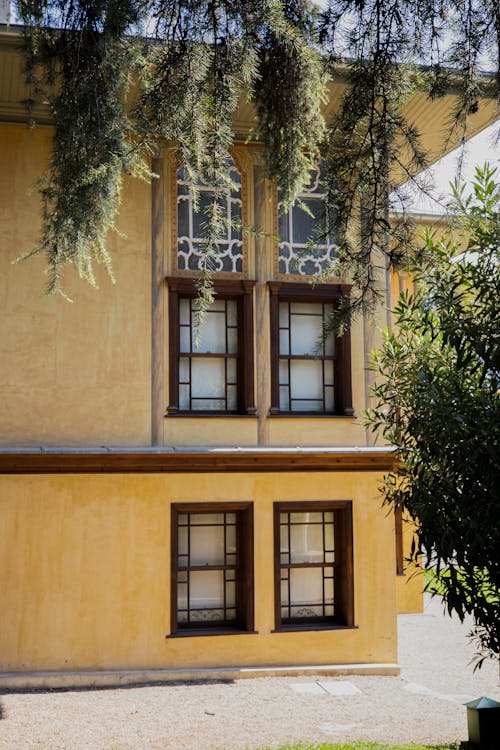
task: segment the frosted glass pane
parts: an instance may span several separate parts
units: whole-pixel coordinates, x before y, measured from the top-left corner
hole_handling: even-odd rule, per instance
[[[225,367],[224,359],[201,359],[193,358],[191,363],[192,371],[192,396],[198,398],[224,398],[225,394]]]
[[[190,529],[191,536],[190,559],[191,565],[217,565],[224,564],[224,532],[222,526],[207,527],[195,526]]]
[[[226,607],[235,607],[236,602],[235,599],[235,582],[226,582]]]
[[[323,562],[323,547],[322,524],[315,525],[295,525],[290,528],[291,551],[291,563],[314,562]]]
[[[177,591],[177,603],[178,609],[187,609],[187,584],[178,584]]]
[[[323,402],[318,400],[309,400],[305,401],[299,399],[292,402],[291,410],[298,412],[323,412]]]
[[[224,598],[224,583],[222,571],[192,571],[190,574],[190,609],[200,609],[216,607],[222,607]]]
[[[333,387],[327,386],[329,387],[325,387],[325,410],[330,412],[334,410],[334,391]]]
[[[325,523],[325,550],[334,550],[334,529],[333,524]]]
[[[305,618],[309,617],[313,618],[322,617],[323,615],[323,609],[322,605],[300,604],[301,605],[291,606],[290,609],[292,618]]]
[[[228,525],[226,528],[226,553],[236,553],[236,526]]]
[[[190,524],[193,526],[204,526],[208,525],[212,526],[224,524],[224,517],[223,513],[192,513],[190,516]]]
[[[323,395],[322,364],[321,360],[292,360],[290,363],[291,377],[291,397],[303,399],[322,399]]]
[[[294,524],[297,523],[303,524],[304,523],[322,523],[323,520],[321,512],[291,512],[290,515],[290,523]]]
[[[291,353],[296,355],[313,354],[315,351],[322,334],[322,317],[319,315],[314,315],[292,314],[291,319],[291,343],[292,349]]]
[[[329,605],[325,607],[325,616],[329,617],[333,617],[334,613],[334,607]]]
[[[179,303],[179,321],[181,325],[185,325],[190,326],[190,308],[191,300],[187,299],[181,299]]]
[[[185,410],[189,410],[189,385],[179,385],[179,408]]]
[[[333,356],[335,352],[335,341],[334,337],[333,332],[330,332],[324,342],[324,354],[329,356]]]
[[[190,332],[190,328],[185,326],[180,326],[180,352],[190,352],[191,346]]]
[[[281,552],[287,552],[288,550],[288,530],[287,526],[282,525],[280,528],[280,548]]]
[[[288,360],[279,360],[279,381],[280,385],[288,385]]]
[[[215,411],[224,411],[226,408],[226,404],[225,399],[203,399],[201,398],[192,402],[192,410]]]
[[[226,360],[227,366],[227,382],[235,384],[237,381],[237,360],[232,358]]]
[[[179,382],[189,382],[189,358],[181,357],[179,361]]]
[[[325,385],[333,386],[333,361],[329,360],[323,360],[324,374],[324,379]]]
[[[316,315],[322,317],[322,305],[317,303],[297,302],[291,302],[290,305],[291,312],[293,315],[297,314]]]
[[[237,329],[233,328],[229,328],[227,332],[228,342],[228,353],[237,353],[238,349],[238,333]]]
[[[321,604],[323,600],[322,568],[298,568],[290,570],[291,599],[294,605],[304,604],[308,605],[313,604]]]
[[[178,528],[178,551],[179,555],[188,555],[188,528],[183,526]],[[186,564],[187,562],[186,558],[184,564]]]
[[[289,390],[288,386],[281,386],[279,390],[280,390],[280,410],[285,411],[290,411]]]
[[[325,604],[333,604],[334,598],[334,582],[333,578],[326,578],[324,582],[325,600]],[[325,570],[325,574],[329,576],[330,572]]]
[[[233,385],[229,385],[227,388],[227,410],[231,411],[235,411],[237,408],[237,387]]]
[[[289,303],[279,303],[279,325],[284,328],[288,328],[289,324]]]
[[[285,581],[281,581],[281,604],[285,604],[285,605],[289,603],[288,594],[288,583]]]
[[[279,334],[279,353],[282,355],[287,355],[290,353],[289,348],[289,334],[288,329],[280,329]]]
[[[228,325],[237,325],[237,305],[236,301],[232,300],[227,300],[227,319]]]
[[[213,311],[212,308],[207,312],[199,331],[199,342],[195,349],[195,351],[217,353],[223,353],[226,351],[225,336],[225,317],[224,313]]]

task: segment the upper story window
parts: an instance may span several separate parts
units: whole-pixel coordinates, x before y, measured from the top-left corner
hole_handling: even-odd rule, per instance
[[[230,172],[233,188],[224,190],[218,198],[225,220],[225,233],[217,241],[217,252],[207,260],[205,255],[208,241],[208,219],[207,214],[214,197],[214,188],[206,183],[198,184],[194,192],[192,183],[188,181],[185,168],[180,167],[176,173],[177,197],[177,260],[176,269],[184,271],[204,271],[206,262],[210,271],[219,272],[243,272],[242,203],[242,175],[233,163]]]
[[[202,324],[198,331],[197,319],[198,303],[196,286],[192,280],[184,278],[169,278],[169,399],[168,414],[254,414],[253,367],[253,282],[245,280],[218,280],[215,285],[216,298],[205,314]]]
[[[278,230],[279,234],[278,255],[278,273],[288,275],[317,275],[327,271],[335,261],[337,247],[332,241],[328,233],[328,222],[326,196],[321,180],[321,174],[319,168],[311,172],[311,179],[309,183],[298,196],[296,202],[286,213],[282,213],[278,203]]]
[[[319,284],[270,282],[271,344],[271,414],[325,414],[345,416],[352,416],[354,412],[352,405],[350,333],[348,329],[341,337],[334,337],[332,333],[324,339],[323,331],[340,298],[349,292],[349,286]]]

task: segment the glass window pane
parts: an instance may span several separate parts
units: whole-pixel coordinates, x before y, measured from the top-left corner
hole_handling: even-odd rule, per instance
[[[222,607],[224,599],[224,580],[223,571],[191,571],[190,576],[190,609],[200,609]]]
[[[317,400],[291,400],[291,411],[298,412],[306,412],[323,413],[323,401]]]
[[[227,382],[231,384],[237,384],[237,360],[232,358],[226,360],[227,364]]]
[[[230,353],[238,353],[238,332],[236,328],[229,328],[227,332],[227,337],[228,341],[227,352]]]
[[[289,327],[289,304],[281,302],[279,305],[279,323],[280,327],[285,328]]]
[[[334,408],[334,391],[333,387],[327,386],[325,389],[325,410],[329,412],[333,412]]]
[[[323,562],[323,526],[320,524],[305,525],[292,525],[290,531],[291,557],[291,563],[316,562]]]
[[[198,344],[194,351],[216,353],[223,353],[226,351],[225,330],[225,313],[214,310],[211,307],[207,312],[199,330],[199,339]]]
[[[290,524],[301,523],[299,524],[308,523],[323,523],[323,517],[321,512],[315,512],[307,511],[305,512],[294,512],[290,513]]]
[[[289,389],[288,386],[280,386],[280,410],[285,411],[290,411]]]
[[[227,411],[237,411],[237,387],[234,385],[228,385],[227,390]]]
[[[191,541],[190,548],[190,565],[220,565],[224,564],[224,531],[222,526],[193,526],[190,530],[190,537]]]
[[[205,411],[226,411],[226,402],[224,398],[218,399],[208,399],[200,398],[192,401],[191,410],[196,411],[196,410]]]
[[[227,300],[227,321],[228,325],[237,326],[237,304],[235,300]]]
[[[305,210],[298,206],[293,206],[291,210],[293,219],[293,238],[294,244],[306,244],[314,240],[316,233],[321,226],[321,222],[313,214],[320,214],[320,208],[319,201],[308,199],[302,199],[302,203],[310,210],[313,216],[309,215]]]
[[[190,207],[188,198],[182,198],[178,200],[177,221],[177,231],[178,237],[189,237],[189,213]]]
[[[279,360],[279,381],[280,385],[288,385],[289,379],[289,373],[288,360]]]
[[[187,609],[187,584],[183,583],[179,583],[177,589],[177,605],[178,609]]]
[[[185,325],[190,326],[190,311],[191,299],[180,299],[179,306],[179,321],[181,325]]]
[[[323,399],[323,393],[322,362],[319,360],[292,360],[290,364],[291,388],[291,397],[297,399]]]
[[[281,581],[281,604],[286,606],[289,602],[288,595],[288,582],[286,581]]]
[[[317,311],[313,314],[291,314],[291,345],[292,349],[291,353],[297,355],[314,354],[322,335],[322,319],[321,315],[317,314],[319,306],[315,306]]]
[[[287,552],[288,550],[288,527],[284,525],[281,525],[280,530],[280,551],[283,552]]]
[[[224,524],[224,513],[190,513],[190,526],[216,526]]]
[[[325,604],[333,604],[334,600],[334,581],[333,577],[329,577],[324,579]],[[329,574],[331,569],[325,569],[325,575],[327,575],[327,570]]]
[[[288,329],[279,329],[279,353],[282,355],[286,355],[290,354],[289,347],[289,333]]]
[[[180,326],[180,352],[190,352],[191,348],[190,328],[186,326]]]
[[[226,583],[226,607],[235,607],[236,601],[235,602],[236,590],[235,581],[230,581]]]
[[[188,528],[185,526],[178,526],[178,551],[179,555],[188,555]]]
[[[189,358],[185,357],[181,357],[179,360],[179,383],[189,383]]]
[[[191,360],[192,376],[192,397],[205,399],[208,398],[225,398],[225,363],[224,359],[210,358],[194,358]]]
[[[333,523],[325,523],[325,550],[334,550],[334,528]]]
[[[333,360],[323,360],[324,375],[324,379],[325,385],[333,386]]]
[[[190,389],[189,385],[179,385],[179,408],[183,410],[189,410],[190,406],[189,399],[189,393]]]
[[[280,211],[278,219],[278,234],[281,241],[289,242],[289,214],[288,212],[284,214]]]
[[[226,553],[236,553],[236,525],[226,525]]]
[[[290,569],[290,592],[291,600],[294,605],[308,605],[321,604],[323,601],[323,573],[322,568],[299,568],[295,569]],[[303,616],[308,616],[306,612]]]

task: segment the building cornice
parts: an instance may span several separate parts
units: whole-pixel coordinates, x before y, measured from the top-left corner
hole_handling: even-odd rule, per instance
[[[388,471],[393,467],[395,460],[394,452],[389,448],[353,448],[349,447],[323,448],[269,448],[231,448],[219,447],[213,448],[195,447],[191,448],[145,447],[103,447],[87,448],[32,447],[28,448],[0,448],[0,474],[137,473],[276,472]]]

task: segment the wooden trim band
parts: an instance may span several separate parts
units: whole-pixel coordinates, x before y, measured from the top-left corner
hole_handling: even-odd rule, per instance
[[[165,473],[242,472],[365,471],[381,472],[392,469],[396,458],[390,451],[371,453],[352,451],[335,452],[318,450],[303,453],[291,450],[247,452],[241,451],[187,451],[123,450],[67,452],[63,450],[52,449],[48,452],[28,451],[0,453],[0,473],[9,474],[110,473]]]

